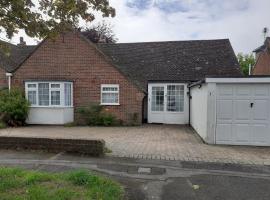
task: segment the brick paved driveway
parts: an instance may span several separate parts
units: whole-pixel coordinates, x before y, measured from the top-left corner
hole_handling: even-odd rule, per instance
[[[0,130],[0,135],[41,137],[74,138],[95,138],[104,139],[108,148],[112,150],[111,156],[150,159],[175,160],[200,161],[211,162],[239,163],[248,164],[263,164],[270,165],[270,147],[224,146],[217,146],[204,144],[193,130],[186,126],[162,125],[144,125],[139,127],[74,127],[68,128],[57,126],[35,126],[20,128],[12,128]]]

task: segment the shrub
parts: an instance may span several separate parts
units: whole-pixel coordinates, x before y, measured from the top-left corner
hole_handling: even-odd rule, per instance
[[[1,121],[10,126],[20,126],[24,125],[28,115],[29,109],[29,104],[27,100],[25,98],[22,91],[15,89],[14,89],[9,92],[8,90],[1,90],[0,93],[0,121]]]
[[[87,125],[94,126],[111,126],[120,125],[120,122],[113,114],[105,112],[103,106],[95,104],[91,104],[87,107],[82,107],[78,109],[78,111],[83,117],[86,121]]]
[[[64,123],[64,127],[73,127],[77,126],[77,123],[75,122],[70,122],[65,124]]]
[[[0,129],[2,129],[6,128],[6,124],[5,123],[0,121]]]

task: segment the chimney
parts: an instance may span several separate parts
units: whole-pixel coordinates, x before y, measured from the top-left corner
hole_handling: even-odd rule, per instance
[[[106,38],[102,33],[99,37],[98,43],[108,43]]]
[[[18,46],[26,46],[26,42],[25,42],[23,37],[20,37],[20,44],[19,42]]]

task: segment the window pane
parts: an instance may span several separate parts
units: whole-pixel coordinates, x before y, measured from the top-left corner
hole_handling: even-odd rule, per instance
[[[117,92],[118,91],[118,87],[102,87],[102,90],[106,92],[106,91],[111,92],[109,91],[113,91]]]
[[[151,110],[154,111],[163,111],[164,109],[164,87],[160,87],[156,86],[154,87],[152,87],[152,95]]]
[[[51,105],[60,105],[60,91],[51,91]]]
[[[30,88],[36,88],[36,84],[27,84],[27,87]]]
[[[102,103],[103,103],[107,104],[105,103],[111,104],[111,103],[115,104],[113,103],[118,103],[118,93],[104,93],[102,96]]]
[[[65,83],[65,88],[64,86],[65,93],[65,97],[64,95],[65,99],[65,106],[71,106],[71,84],[69,83]]]
[[[28,100],[31,104],[32,105],[36,105],[36,91],[28,91]]]
[[[51,84],[51,88],[60,88],[60,84]]]
[[[42,106],[48,106],[49,104],[49,83],[39,83],[38,85],[38,89],[39,105]]]
[[[168,85],[167,88],[167,111],[174,112],[182,112],[184,109],[184,86],[182,85]]]

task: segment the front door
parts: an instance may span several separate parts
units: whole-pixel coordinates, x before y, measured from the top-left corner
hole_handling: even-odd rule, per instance
[[[173,83],[171,84],[149,84],[148,89],[148,97],[149,95],[148,104],[148,122],[151,123],[177,124],[185,124],[187,123],[186,119],[187,117],[185,113],[186,109],[185,108],[185,92],[186,88],[185,84],[177,84]]]

